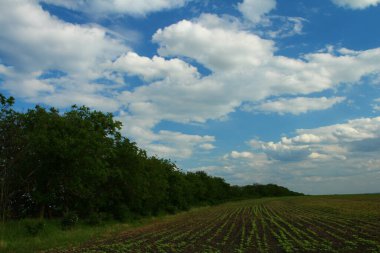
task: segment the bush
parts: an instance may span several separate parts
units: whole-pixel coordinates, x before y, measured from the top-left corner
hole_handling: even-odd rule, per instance
[[[25,228],[28,235],[35,236],[42,232],[45,226],[45,223],[41,221],[30,221],[25,224]]]
[[[77,214],[73,212],[69,212],[65,214],[62,219],[61,224],[62,229],[65,230],[73,228],[78,223],[79,219]]]
[[[93,226],[98,225],[102,223],[104,219],[104,215],[103,215],[100,213],[99,213],[94,212],[90,214],[86,220],[86,222],[88,225],[92,225]]]
[[[181,206],[181,210],[184,211],[189,211],[190,210],[190,206],[187,204],[185,204]]]
[[[176,214],[174,213],[178,212],[178,208],[176,206],[172,205],[168,205],[166,208],[166,212],[170,214]]]
[[[113,217],[114,219],[122,222],[126,221],[131,220],[135,217],[134,216],[130,210],[126,205],[122,204],[118,205],[119,206],[114,207],[113,212]]]

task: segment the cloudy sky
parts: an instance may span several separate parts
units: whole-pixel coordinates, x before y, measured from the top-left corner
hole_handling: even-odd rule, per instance
[[[255,183],[276,183],[301,192],[313,194],[380,192],[380,28],[380,0],[225,0],[0,0],[0,92],[17,98],[16,109],[23,111],[37,104],[65,109],[74,104],[84,104],[94,109],[111,112],[123,123],[123,134],[135,141],[150,154],[172,159],[185,171],[203,170],[212,175],[224,177],[228,183],[241,185]]]

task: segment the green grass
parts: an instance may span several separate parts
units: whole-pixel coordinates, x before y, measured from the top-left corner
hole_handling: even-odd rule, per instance
[[[177,214],[143,219],[127,224],[121,224],[114,222],[110,222],[97,226],[92,226],[80,224],[71,230],[61,231],[60,220],[53,220],[45,221],[46,225],[43,231],[36,236],[28,235],[25,224],[34,220],[11,221],[0,227],[0,252],[9,253],[35,252],[51,249],[67,249],[71,252],[152,252],[216,252],[228,249],[232,252],[272,252],[280,249],[285,252],[291,252],[299,250],[306,252],[363,252],[380,252],[379,228],[380,224],[380,195],[342,195],[340,196],[308,196],[298,197],[257,199],[226,203],[219,206],[195,208],[187,212]],[[144,225],[148,225],[136,230],[127,236],[123,232]],[[71,248],[87,241],[83,248]]]
[[[29,220],[10,221],[0,225],[0,252],[8,253],[26,253],[35,252],[51,248],[73,246],[89,240],[95,237],[105,236],[122,231],[133,225],[125,224],[118,224],[115,222],[111,222],[96,226],[91,226],[83,224],[79,224],[71,230],[62,231],[60,224],[60,220],[44,220],[45,226],[43,230],[36,236],[29,235],[25,227],[26,224],[32,222],[36,222],[36,220]]]
[[[96,226],[92,226],[82,223],[80,223],[70,230],[62,230],[60,220],[43,220],[45,225],[43,230],[35,236],[28,234],[25,224],[37,222],[40,220],[34,219],[27,219],[15,221],[9,221],[0,225],[0,253],[26,253],[42,251],[54,248],[67,248],[78,245],[84,242],[94,239],[108,238],[114,234],[117,234],[123,231],[141,226],[157,221],[161,220],[165,217],[161,216],[159,217],[153,217],[145,218],[128,223],[121,223],[114,221],[110,221]]]
[[[0,222],[0,253],[25,253],[38,252],[50,249],[57,248],[63,249],[72,247],[88,241],[97,240],[104,238],[108,238],[118,234],[124,231],[164,220],[170,220],[181,214],[169,215],[161,214],[161,216],[141,218],[127,223],[122,223],[115,221],[111,221],[105,222],[100,225],[92,226],[81,222],[73,228],[69,230],[61,230],[61,220],[59,219],[43,220],[45,225],[43,230],[35,236],[29,235],[26,228],[26,224],[31,223],[35,223],[39,221],[38,219],[27,219],[12,221],[8,221],[4,223]],[[209,207],[200,207],[192,208],[189,213]]]

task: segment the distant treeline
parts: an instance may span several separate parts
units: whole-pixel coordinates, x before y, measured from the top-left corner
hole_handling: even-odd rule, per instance
[[[93,214],[103,213],[121,219],[125,213],[136,215],[154,215],[164,212],[172,213],[181,210],[186,210],[193,206],[219,203],[233,199],[269,196],[286,196],[299,194],[277,185],[252,185],[241,187],[228,185],[222,178],[210,176],[203,172],[182,172],[172,161],[148,155],[134,143],[120,134],[121,123],[114,120],[112,113],[93,111],[86,107],[73,106],[70,111],[63,113],[54,108],[46,109],[38,106],[23,113],[13,110],[14,98],[0,95],[0,188],[0,205],[2,218],[47,217],[61,217],[67,213],[74,212],[81,217],[88,217]]]

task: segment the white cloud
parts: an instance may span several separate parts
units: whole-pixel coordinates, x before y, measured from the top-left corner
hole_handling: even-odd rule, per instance
[[[338,124],[330,126],[322,127],[314,129],[300,129],[296,131],[298,135],[307,134],[311,134],[319,137],[323,142],[339,144],[376,138],[380,138],[380,116],[375,118],[366,118],[351,120],[344,124]]]
[[[251,33],[239,30],[238,26],[226,25],[226,20],[221,20],[210,14],[194,21],[183,21],[156,32],[152,39],[160,45],[158,52],[162,56],[155,56],[151,59],[131,53],[121,57],[108,67],[112,70],[124,72],[130,75],[139,75],[147,84],[121,93],[117,100],[126,106],[125,125],[125,134],[135,137],[137,142],[146,145],[155,141],[156,136],[151,129],[163,120],[184,123],[204,123],[208,120],[223,119],[244,103],[254,104],[270,96],[280,96],[285,94],[300,95],[332,89],[343,83],[354,83],[359,81],[363,76],[378,71],[380,64],[379,49],[375,49],[352,53],[337,52],[308,54],[302,59],[296,59],[275,55],[276,50],[273,41],[263,39]],[[280,103],[285,109],[276,108],[281,113],[289,112],[297,114],[309,111],[327,109],[344,99],[340,97],[332,98],[301,98],[287,100],[269,101],[266,106]],[[212,72],[204,77],[194,67],[177,58],[197,61]],[[311,153],[300,150],[297,155],[307,156]]]
[[[231,183],[248,184],[255,182],[264,183],[277,183],[303,192],[316,194],[362,192],[373,192],[378,191],[378,181],[380,177],[380,161],[378,157],[380,150],[380,117],[349,120],[345,123],[310,129],[301,129],[296,131],[296,137],[283,137],[279,142],[267,142],[256,140],[249,141],[252,150],[239,152],[233,151],[223,157],[223,162],[219,167],[215,166],[210,173],[214,175],[225,175]],[[229,167],[229,171],[224,170]]]
[[[185,5],[189,0],[151,0],[147,1],[125,0],[93,0],[89,1],[77,0],[40,0],[43,2],[79,11],[97,15],[120,14],[143,16],[150,13],[165,10],[181,7]]]
[[[224,29],[224,27],[210,28],[200,23],[195,23],[187,20],[183,20],[162,30],[161,28],[153,35],[153,40],[160,44],[159,53],[164,56],[184,56],[192,58],[214,71],[232,70],[240,67],[245,64],[250,67],[258,66],[264,63],[266,59],[271,57],[274,50],[274,42],[262,39],[255,35],[247,32]]]
[[[380,58],[380,48],[377,48],[364,51],[343,50],[337,51],[342,54],[337,56],[332,53],[323,53],[309,54],[305,56],[305,60],[309,61],[309,62],[324,68],[327,70],[331,82],[336,83],[354,83],[359,81],[363,76],[371,74],[375,74],[379,72],[379,68],[375,64]]]
[[[238,10],[242,13],[244,17],[254,23],[258,23],[262,21],[263,16],[273,10],[276,6],[276,0],[264,0],[266,1],[258,0],[244,0],[243,2],[238,4]]]
[[[301,161],[283,162],[265,160],[260,164],[250,162],[258,159],[257,158],[250,160],[243,158],[237,159],[233,159],[228,155],[222,164],[218,166],[213,166],[212,170],[208,171],[211,175],[224,176],[229,183],[243,185],[255,183],[274,183],[285,186],[291,189],[309,194],[318,194],[370,192],[378,192],[378,180],[380,180],[380,160],[376,159],[374,153],[372,156],[354,157],[345,160],[339,159],[333,161],[324,154],[311,153],[309,157]],[[263,155],[261,152],[255,155]]]
[[[285,38],[297,35],[299,35],[303,34],[304,23],[308,21],[307,20],[303,18],[299,17],[293,17],[276,16],[272,16],[268,17],[271,21],[271,23],[279,23],[278,28],[273,30],[265,29],[257,32],[263,35],[273,39],[278,38]]]
[[[198,146],[201,147],[199,148],[206,150],[210,150],[215,149],[215,146],[213,144],[209,143],[205,143]]]
[[[380,57],[380,49],[375,49],[359,52],[355,55],[335,55],[328,53],[307,54],[304,59],[294,59],[275,55],[275,49],[273,41],[263,39],[253,34],[225,27],[208,27],[209,24],[198,23],[185,20],[156,32],[152,39],[160,44],[159,52],[161,56],[172,57],[185,57],[193,59],[212,71],[211,75],[199,78],[186,79],[185,84],[172,83],[168,80],[154,83],[148,87],[137,89],[132,95],[135,99],[143,96],[156,105],[155,97],[160,95],[160,100],[164,99],[161,94],[171,94],[166,98],[171,99],[174,91],[179,101],[192,111],[180,111],[176,117],[169,119],[184,122],[186,115],[189,121],[203,122],[208,119],[216,119],[224,116],[233,111],[245,101],[250,102],[257,102],[269,96],[288,94],[308,94],[334,88],[343,83],[351,83],[358,82],[364,75],[379,71]],[[338,102],[341,98],[325,99],[329,103]],[[192,106],[196,106],[197,112],[195,116]],[[187,103],[191,94],[192,100],[191,105]],[[164,115],[160,108],[155,106]]]
[[[182,159],[189,158],[195,152],[210,150],[216,147],[212,144],[215,140],[215,137],[207,135],[193,135],[170,131],[165,130],[161,130],[157,132],[153,131],[154,126],[160,122],[160,118],[156,111],[148,104],[133,104],[130,110],[133,114],[132,115],[126,112],[121,112],[117,119],[123,123],[123,130],[124,135],[133,138],[138,144],[142,148],[148,151],[149,154],[172,159]]]
[[[126,135],[135,139],[139,144],[155,153],[184,157],[190,156],[195,150],[209,148],[212,141],[209,137],[179,133],[155,132],[153,128],[163,120],[182,123],[204,123],[210,120],[224,119],[244,103],[256,103],[272,96],[293,95],[303,95],[334,88],[343,83],[354,83],[359,81],[363,76],[380,71],[380,49],[373,49],[359,52],[351,51],[308,54],[303,59],[291,58],[277,55],[274,41],[264,39],[248,31],[242,31],[235,21],[209,14],[192,21],[184,20],[157,31],[153,37],[153,41],[159,44],[158,56],[150,58],[134,54],[119,40],[109,36],[105,29],[92,25],[76,25],[64,22],[44,11],[35,0],[23,2],[6,0],[0,3],[0,46],[1,62],[11,66],[1,70],[7,76],[2,88],[34,102],[43,102],[61,107],[73,103],[90,105],[95,108],[112,111],[123,110],[118,117],[126,124],[123,130]],[[144,85],[133,87],[127,86],[122,79],[124,75],[136,75],[144,81]],[[192,64],[193,60],[211,71],[210,75],[202,76]],[[62,77],[48,78],[39,77],[50,70],[58,70],[64,73]],[[101,84],[95,81],[104,77],[114,84]]]
[[[318,136],[313,134],[305,133],[289,139],[285,137],[282,138],[282,142],[287,143],[285,144],[295,143],[308,144],[315,143],[319,143],[321,142],[321,138]]]
[[[263,152],[267,154],[269,158],[280,161],[301,161],[310,158],[314,159],[321,158],[325,159],[328,157],[331,159],[345,159],[351,155],[351,151],[354,150],[357,152],[367,152],[376,151],[376,149],[367,148],[376,145],[380,136],[380,117],[375,118],[367,118],[351,120],[346,123],[328,126],[312,129],[299,129],[295,132],[299,135],[291,138],[283,137],[278,143],[270,142],[265,142],[257,140],[252,140],[248,143],[258,152]]]
[[[0,53],[3,62],[10,66],[12,70],[5,73],[7,77],[2,86],[13,94],[25,98],[29,101],[36,102],[51,101],[53,105],[70,106],[63,101],[74,101],[69,97],[75,97],[78,104],[90,103],[89,98],[96,100],[108,93],[108,87],[97,84],[90,84],[96,79],[102,77],[102,64],[128,50],[122,42],[108,36],[105,30],[99,27],[88,25],[84,26],[71,24],[58,19],[42,9],[35,1],[16,1],[6,0],[0,2],[0,25],[2,29],[0,36]],[[66,75],[62,78],[52,78],[40,79],[41,74],[53,70],[58,70]],[[102,109],[112,109],[107,106]],[[112,106],[116,110],[119,106]]]
[[[189,135],[177,132],[167,131],[162,130],[158,132],[160,133],[153,135],[156,140],[155,142],[150,142],[144,147],[152,154],[157,155],[161,157],[172,158],[181,158],[179,159],[189,158],[193,154],[194,150],[199,148],[205,150],[213,149],[215,147],[209,142],[214,142],[215,140],[214,136],[209,136]]]
[[[207,13],[203,13],[197,18],[193,20],[196,21],[194,22],[202,24],[205,28],[206,27],[210,29],[219,29],[221,28],[225,29],[234,30],[245,29],[244,25],[241,21],[241,20],[233,16],[227,15],[218,16],[213,14]]]
[[[304,113],[311,112],[309,111],[325,110],[333,106],[338,103],[340,103],[346,99],[342,97],[335,97],[329,98],[323,97],[317,98],[299,97],[296,98],[286,99],[287,98],[282,98],[275,100],[269,100],[259,104],[255,105],[250,105],[244,106],[244,110],[258,112],[271,113],[269,112],[277,113],[281,115],[288,113],[298,115]]]
[[[250,152],[244,152],[232,151],[230,156],[235,159],[241,158],[252,159],[254,156],[254,154]]]
[[[45,97],[40,98],[34,102],[39,103],[41,102],[55,107],[62,108],[66,107],[70,105],[78,104],[78,101],[83,104],[94,109],[109,112],[113,112],[119,109],[120,105],[114,98],[96,94],[87,93],[81,93],[73,91],[64,91],[60,92],[57,92]]]
[[[0,24],[2,28],[0,50],[4,62],[20,71],[34,72],[46,69],[59,69],[62,71],[84,75],[94,73],[85,70],[94,68],[95,64],[110,58],[114,57],[127,49],[121,42],[108,37],[105,31],[101,28],[94,26],[83,26],[66,23],[52,16],[32,1],[17,1],[5,0],[0,3]]]
[[[373,6],[377,6],[380,2],[380,0],[332,0],[333,3],[341,7],[344,7],[354,9],[364,9]]]
[[[202,167],[197,167],[189,169],[188,171],[195,172],[199,171],[203,171],[209,174],[211,173],[215,175],[218,175],[222,177],[229,174],[233,174],[234,173],[234,169],[232,167],[224,166],[226,167],[214,166],[200,166]]]
[[[110,64],[109,68],[114,71],[123,72],[129,75],[136,75],[147,81],[151,81],[159,79],[170,78],[177,79],[175,80],[196,77],[198,76],[198,72],[196,68],[183,61],[178,59],[174,59],[166,60],[161,57],[155,56],[151,59],[147,57],[142,57],[132,52],[127,53],[127,54],[120,57],[114,62]]]
[[[324,159],[328,159],[329,157],[329,156],[325,154],[321,154],[316,152],[312,152],[309,156],[310,159],[318,159],[316,160]]]
[[[255,86],[256,92],[251,92],[247,94],[254,94],[258,97],[269,95],[260,93],[266,91],[270,93],[293,93],[306,94],[331,88],[341,83],[359,81],[362,76],[379,71],[380,48],[359,52],[355,55],[336,55],[329,53],[315,53],[305,55],[304,59],[295,59],[274,55],[276,50],[273,41],[263,39],[251,33],[235,30],[221,28],[210,28],[200,23],[196,23],[184,20],[157,32],[152,38],[160,44],[159,53],[164,56],[174,57],[178,56],[192,58],[214,72],[214,79],[220,79],[230,82],[232,87],[238,81],[245,86]],[[210,49],[209,45],[213,45]]]
[[[0,74],[3,75],[9,75],[11,71],[12,70],[8,67],[4,65],[0,64]]]
[[[378,73],[375,73],[372,75],[370,81],[369,79],[370,84],[376,85],[380,85],[380,72],[376,72]]]
[[[380,111],[380,105],[373,105],[373,109],[376,111]]]
[[[311,150],[306,146],[291,145],[285,144],[281,142],[277,143],[271,142],[263,142],[255,140],[251,140],[250,143],[252,147],[258,148],[257,151],[266,153],[270,159],[278,160],[284,162],[297,161],[306,159],[311,153]]]
[[[372,105],[373,110],[376,111],[380,111],[380,98],[376,99],[375,99],[373,104]]]

